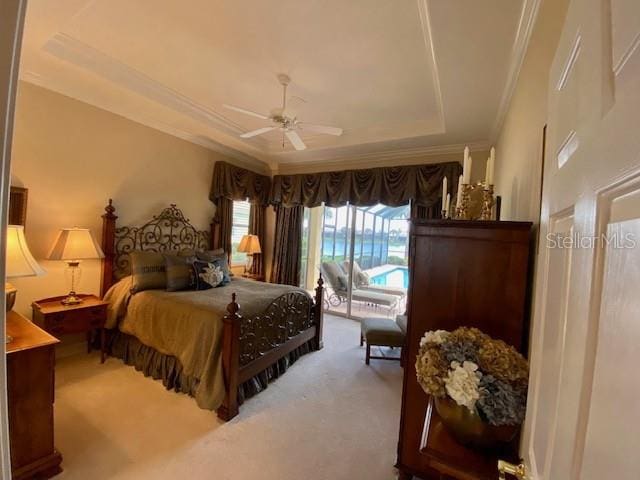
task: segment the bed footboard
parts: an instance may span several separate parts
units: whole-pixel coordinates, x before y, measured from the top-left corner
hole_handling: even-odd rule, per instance
[[[323,316],[322,311],[323,280],[320,276],[314,301],[302,292],[290,292],[275,299],[263,313],[253,318],[244,318],[239,314],[240,306],[236,301],[236,294],[232,293],[232,300],[227,308],[228,314],[224,316],[223,343],[223,368],[226,394],[223,404],[217,411],[218,416],[226,421],[236,416],[239,410],[238,399],[238,386],[256,375],[303,344],[311,341],[315,350],[322,349]]]

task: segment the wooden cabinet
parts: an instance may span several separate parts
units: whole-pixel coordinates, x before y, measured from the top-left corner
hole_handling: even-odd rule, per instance
[[[528,332],[527,305],[529,290],[529,267],[531,224],[522,222],[494,222],[437,220],[415,221],[411,228],[411,275],[408,302],[408,327],[400,431],[397,466],[404,480],[417,476],[424,479],[494,480],[498,478],[497,458],[513,460],[517,453],[517,441],[498,455],[481,454],[460,445],[447,433],[429,398],[416,381],[415,359],[419,349],[419,342],[425,331],[439,329],[452,330],[461,326],[477,327],[492,337],[504,340],[521,351],[526,349]]]
[[[53,415],[55,345],[59,341],[14,311],[7,313],[7,332],[13,339],[7,346],[8,407],[12,476],[14,480],[37,478],[48,478],[60,472],[61,455],[54,449],[54,419]]]

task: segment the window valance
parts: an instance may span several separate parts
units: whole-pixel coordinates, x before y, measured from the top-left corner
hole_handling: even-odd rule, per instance
[[[271,183],[270,177],[233,165],[223,161],[217,161],[215,164],[209,197],[211,201],[215,202],[219,198],[224,198],[232,200],[242,200],[249,199],[250,202],[265,205],[269,204],[269,195]]]
[[[430,207],[440,200],[442,189],[442,179],[446,176],[450,185],[457,187],[458,176],[462,173],[462,166],[457,162],[446,163],[377,168],[291,175],[277,175],[273,177],[271,189],[270,203],[277,205],[315,207],[323,203],[328,206],[337,207],[349,203],[360,206],[368,206],[380,203],[390,206],[399,206],[413,201],[416,205]]]

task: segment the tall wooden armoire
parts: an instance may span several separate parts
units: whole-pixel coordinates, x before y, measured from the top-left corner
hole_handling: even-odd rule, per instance
[[[420,220],[413,223],[411,229],[411,273],[408,303],[408,325],[400,431],[397,466],[400,471],[400,479],[407,480],[414,476],[428,480],[460,479],[469,480],[494,480],[498,478],[497,463],[498,455],[483,454],[461,446],[448,433],[441,422],[429,397],[416,381],[415,360],[424,331],[442,329],[450,331],[461,326],[477,327],[492,337],[504,340],[524,353],[526,349],[528,333],[528,308],[531,223],[519,222],[433,220]],[[501,454],[502,458],[513,461],[517,455],[517,440]]]

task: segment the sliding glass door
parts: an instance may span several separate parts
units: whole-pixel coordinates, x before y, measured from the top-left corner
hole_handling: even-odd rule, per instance
[[[349,205],[338,207],[321,207],[310,209],[305,217],[305,229],[303,243],[304,253],[303,257],[302,286],[310,289],[318,271],[322,271],[325,282],[325,310],[330,313],[355,318],[361,318],[374,316],[394,318],[396,314],[404,312],[406,304],[406,292],[408,285],[408,230],[409,206],[391,207],[379,204],[371,207],[357,207]]]

